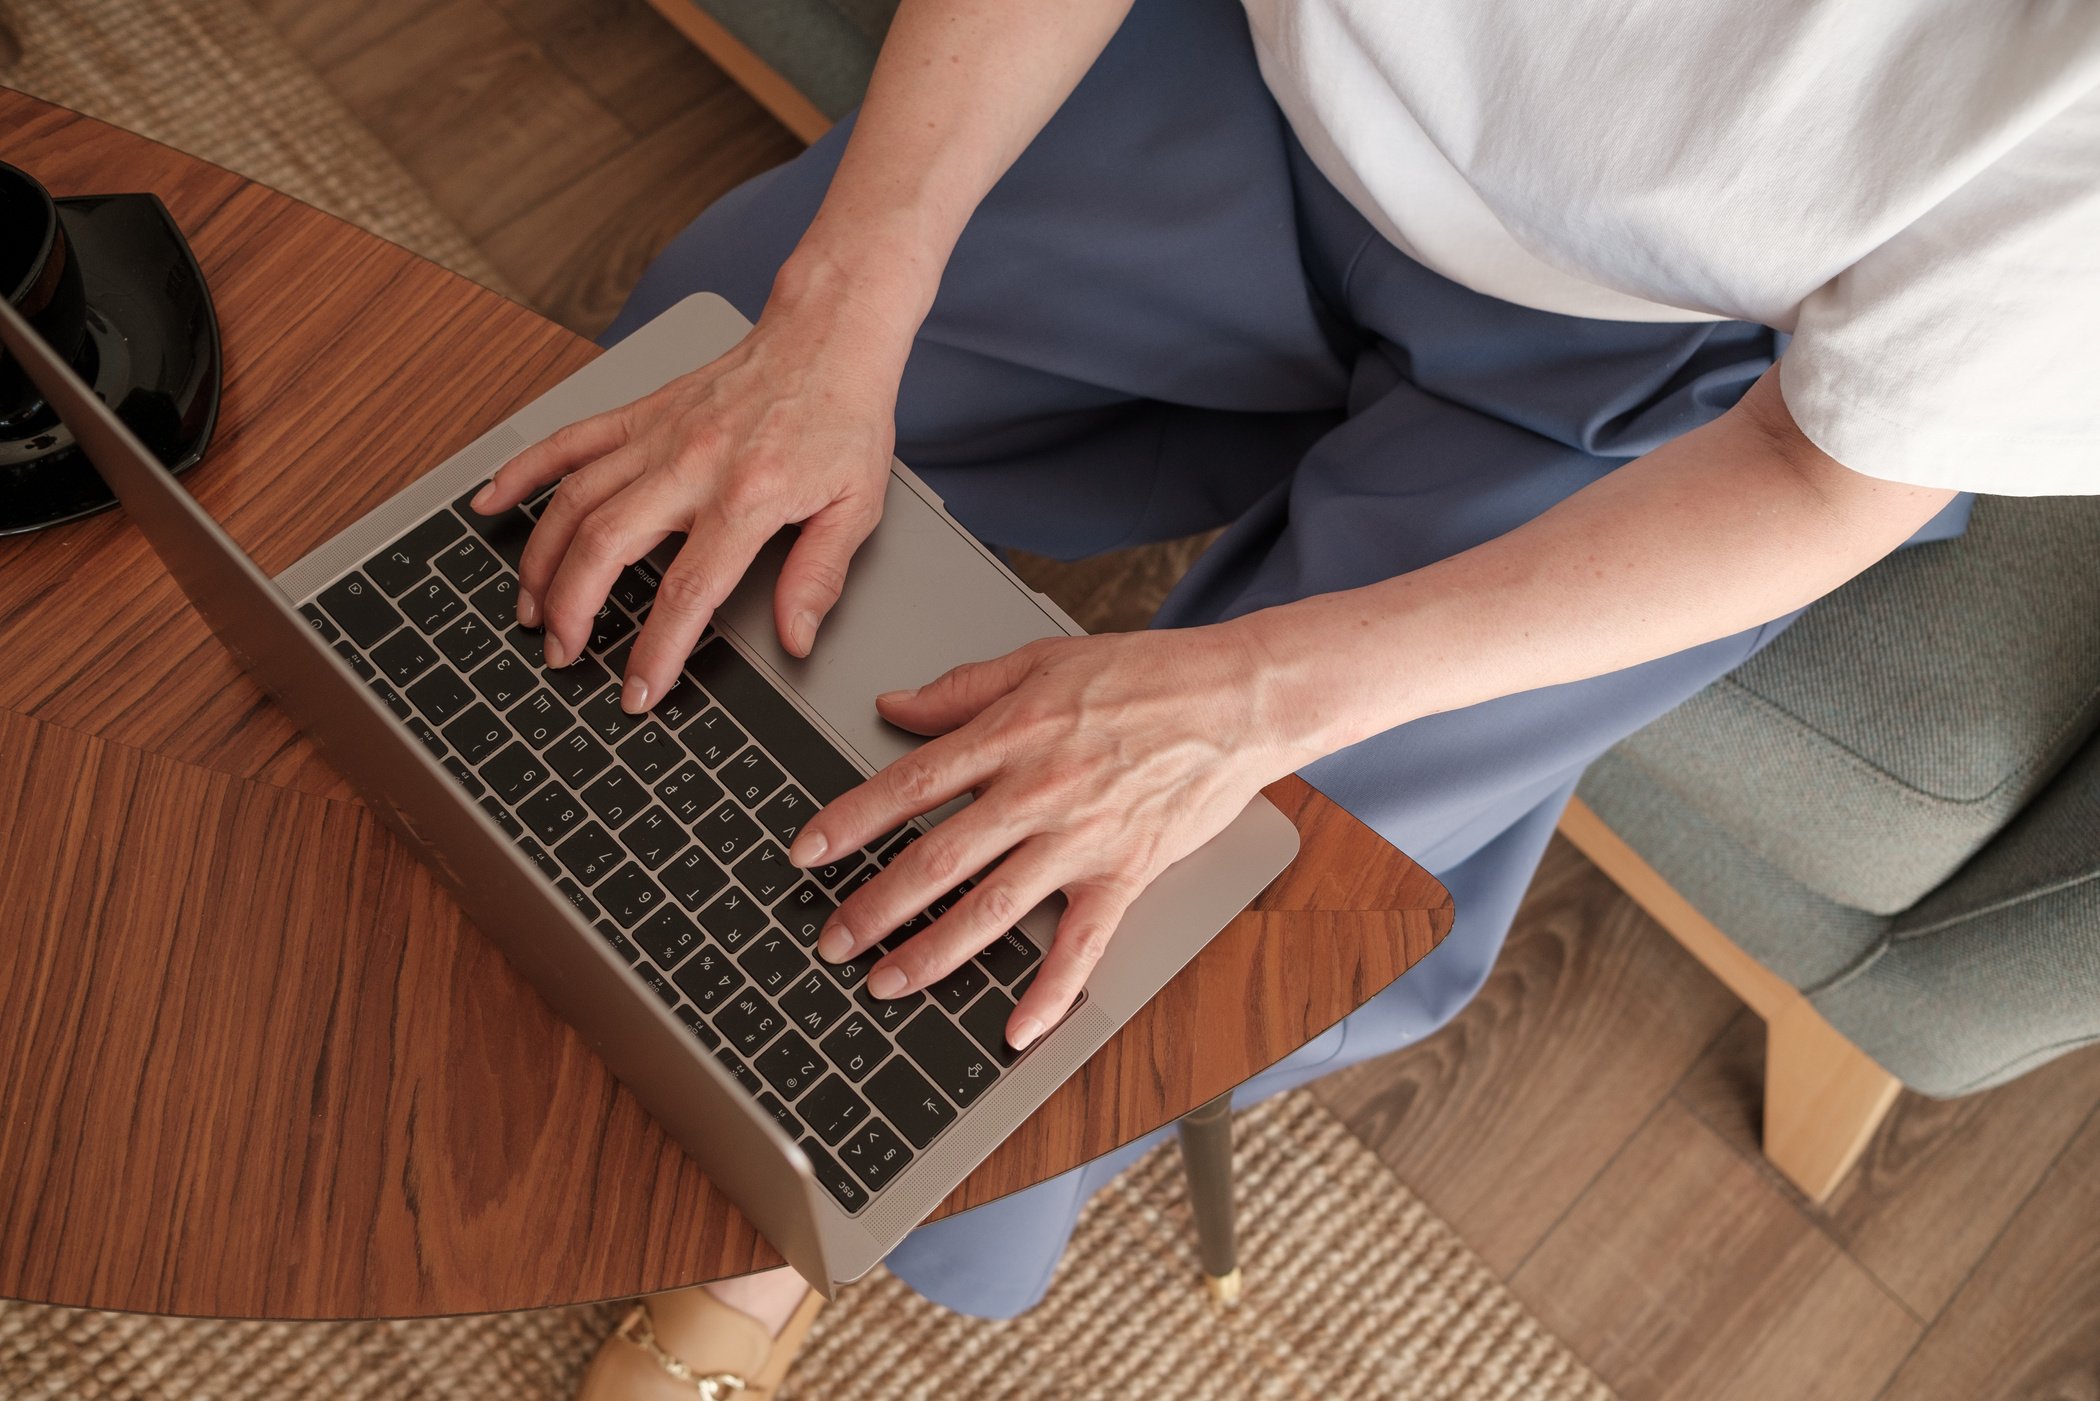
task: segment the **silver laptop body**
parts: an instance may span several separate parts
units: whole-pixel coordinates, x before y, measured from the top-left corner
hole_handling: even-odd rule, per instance
[[[522,844],[462,776],[469,766],[402,691],[368,685],[314,620],[314,601],[479,484],[515,452],[567,423],[630,401],[721,354],[749,328],[724,300],[704,295],[686,299],[471,443],[271,581],[12,311],[4,308],[0,331],[212,629],[339,770],[427,862],[466,912],[798,1271],[827,1294],[870,1269],[1296,855],[1296,829],[1259,798],[1224,833],[1167,872],[1131,909],[1076,1010],[1015,1062],[983,1055],[970,1071],[949,1060],[922,1078],[955,1091],[914,1106],[897,1102],[908,1027],[915,1047],[980,1049],[987,1019],[922,996],[945,1023],[900,1023],[877,1049],[888,1059],[848,1071],[826,1051],[799,1076],[781,1055],[752,1068],[800,1028],[788,996],[745,965],[766,950],[824,968],[777,916],[727,951],[704,934],[668,969],[609,940],[610,913],[560,888],[546,848]],[[786,541],[777,539],[716,618],[718,663],[767,682],[772,734],[796,714],[861,774],[872,773],[917,742],[876,718],[871,697],[1044,637],[1082,631],[964,531],[913,473],[894,463],[884,512],[811,659],[795,659],[777,644],[769,601]],[[1058,908],[1053,901],[1027,915],[984,981],[1009,998],[1030,974],[1003,981],[1048,946]],[[749,996],[702,1011],[685,988],[700,985],[689,964],[707,952]],[[859,1098],[863,1108],[833,1143],[795,1111],[822,1095],[828,1134]],[[731,1018],[747,1040],[769,1015],[785,1025],[754,1052],[742,1052],[717,1029]],[[892,1094],[886,1111],[867,1088],[885,1073]],[[763,767],[771,751],[754,741],[738,756]],[[631,769],[618,745],[605,774],[657,772]],[[823,1044],[811,1012],[807,1048]]]

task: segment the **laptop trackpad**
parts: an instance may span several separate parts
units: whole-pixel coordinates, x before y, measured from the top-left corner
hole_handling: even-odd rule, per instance
[[[785,532],[770,543],[721,611],[720,622],[793,687],[870,766],[878,769],[914,746],[917,740],[878,718],[872,698],[883,691],[919,686],[961,663],[995,657],[1037,638],[1064,634],[1062,621],[937,510],[893,474],[882,523],[854,557],[844,595],[820,629],[811,658],[795,659],[780,646],[773,618],[773,590],[793,533]]]

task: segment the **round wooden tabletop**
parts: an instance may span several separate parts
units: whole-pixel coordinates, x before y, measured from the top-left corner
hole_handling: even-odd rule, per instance
[[[55,1304],[197,1315],[298,1318],[405,1316],[549,1306],[661,1290],[774,1264],[779,1258],[473,928],[213,640],[136,531],[117,512],[0,544],[0,1273],[0,1295]],[[223,409],[211,455],[184,481],[268,572],[276,572],[593,356],[594,346],[518,305],[286,196],[129,133],[0,89],[7,156],[61,195],[152,190],[191,238],[216,298],[227,360]],[[1450,924],[1450,899],[1433,878],[1300,781],[1270,791],[1304,836],[1302,858],[950,1196],[942,1213],[978,1204],[1064,1171],[1175,1118],[1277,1060],[1358,1006],[1433,948]]]

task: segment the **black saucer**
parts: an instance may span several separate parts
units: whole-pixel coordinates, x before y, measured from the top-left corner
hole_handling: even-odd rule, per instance
[[[211,436],[220,399],[221,363],[217,323],[201,271],[163,204],[149,193],[58,199],[55,203],[83,277],[91,352],[79,369],[95,391],[174,474],[200,461]],[[107,509],[115,500],[61,423],[22,438],[0,438],[0,535],[29,531]]]

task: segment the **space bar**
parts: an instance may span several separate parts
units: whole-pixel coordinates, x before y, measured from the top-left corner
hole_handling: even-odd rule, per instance
[[[862,782],[864,776],[729,644],[717,637],[699,650],[690,660],[687,670],[759,744],[769,751],[811,794],[822,806]]]

